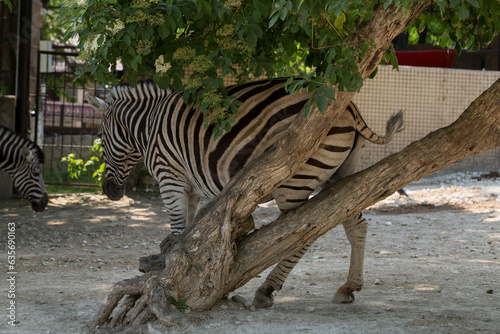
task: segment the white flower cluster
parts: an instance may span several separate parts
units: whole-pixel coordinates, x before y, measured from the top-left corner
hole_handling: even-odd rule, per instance
[[[113,26],[113,28],[111,30],[114,35],[125,28],[125,26],[124,22],[119,19],[115,19]]]
[[[69,7],[79,6],[80,7],[87,7],[88,0],[64,0],[63,3],[64,6]]]
[[[164,61],[164,57],[165,56],[161,55],[156,59],[155,64],[155,68],[157,73],[165,73],[172,67],[170,63],[165,63]]]
[[[102,36],[101,34],[96,34],[91,40],[90,36],[85,42],[83,47],[85,51],[91,52],[95,51],[99,47],[98,43],[98,39]],[[106,39],[106,38],[107,37],[103,36],[103,44]]]

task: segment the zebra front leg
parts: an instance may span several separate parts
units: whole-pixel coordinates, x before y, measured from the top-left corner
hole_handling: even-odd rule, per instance
[[[312,244],[308,244],[302,249],[297,253],[290,258],[279,262],[267,277],[264,283],[259,287],[255,293],[254,299],[252,303],[254,307],[259,308],[265,308],[273,306],[273,299],[272,292],[281,290],[281,289],[284,282],[292,270],[299,261],[307,251]]]
[[[347,282],[338,289],[333,298],[333,302],[338,303],[352,303],[355,299],[353,292],[356,291],[361,291],[363,284],[363,274],[364,256],[367,228],[367,223],[361,213],[358,217],[344,222],[343,224],[346,234],[351,246],[350,264]]]
[[[160,185],[160,188],[165,206],[169,214],[171,221],[172,234],[166,236],[160,245],[160,253],[141,257],[139,259],[139,271],[145,273],[152,271],[159,271],[165,269],[165,255],[169,250],[177,241],[181,232],[186,228],[186,223],[191,223],[194,218],[201,196],[196,193],[180,192],[167,192],[170,188]]]

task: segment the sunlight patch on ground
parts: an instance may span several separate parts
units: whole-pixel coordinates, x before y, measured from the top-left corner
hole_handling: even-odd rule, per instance
[[[480,221],[483,223],[500,223],[500,212],[496,212],[496,213],[489,214],[488,217]]]
[[[95,288],[95,290],[106,291],[106,292],[110,289],[112,285],[110,284],[98,284]]]
[[[67,223],[66,221],[51,221],[47,222],[47,225],[63,225]]]
[[[489,264],[494,264],[498,265],[500,262],[500,261],[496,260],[489,260],[473,259],[466,259],[466,262],[482,263]]]
[[[415,284],[413,288],[413,290],[418,291],[439,291],[440,289],[440,287],[435,285],[423,283],[419,284]]]
[[[137,223],[133,224],[128,224],[129,227],[144,227],[147,225],[140,223]]]
[[[286,296],[282,296],[284,297],[276,297],[275,302],[275,304],[280,303],[288,303],[297,301],[302,300],[302,298],[296,297]]]

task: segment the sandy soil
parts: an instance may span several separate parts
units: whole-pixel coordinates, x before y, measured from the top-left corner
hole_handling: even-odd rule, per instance
[[[217,304],[210,312],[178,314],[173,328],[162,327],[158,322],[126,330],[90,329],[89,323],[108,289],[115,282],[138,275],[138,257],[157,252],[159,242],[170,230],[157,192],[131,193],[120,202],[112,202],[99,194],[50,195],[50,208],[41,214],[33,214],[25,200],[4,200],[0,201],[1,261],[2,272],[0,304],[2,311],[0,333],[218,333],[500,333],[500,178],[478,178],[473,175],[454,174],[446,177],[423,179],[406,188],[411,200],[394,195],[365,211],[369,226],[365,265],[365,289],[356,295],[354,304],[340,305],[330,303],[334,292],[343,282],[347,274],[349,247],[342,228],[334,229],[319,239],[292,273],[282,291],[277,294],[273,308],[262,310],[251,310],[227,300]],[[15,299],[9,298],[7,247],[9,223],[15,223],[16,258]],[[261,223],[270,222],[278,213],[276,207],[272,204],[259,207],[256,216]],[[267,271],[236,292],[250,301]],[[15,327],[8,324],[10,300],[16,300]]]

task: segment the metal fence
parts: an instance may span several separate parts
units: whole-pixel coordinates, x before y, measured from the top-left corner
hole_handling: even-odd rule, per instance
[[[86,172],[82,171],[79,179],[72,178],[68,170],[68,162],[63,162],[62,158],[74,153],[74,159],[81,159],[84,163],[93,155],[90,150],[97,136],[97,128],[102,119],[102,113],[96,111],[84,101],[84,92],[87,91],[99,97],[104,99],[108,89],[92,81],[81,79],[83,80],[74,81],[76,71],[81,64],[77,59],[78,54],[71,50],[61,50],[59,51],[39,51],[38,60],[36,109],[34,116],[36,141],[42,148],[45,154],[44,173],[44,178],[47,184],[87,186],[97,186],[92,174],[94,167],[90,166]]]
[[[500,71],[490,71],[432,68],[400,66],[399,71],[393,70],[391,66],[380,66],[376,77],[372,80],[365,81],[364,85],[354,99],[368,125],[379,133],[385,133],[385,121],[393,113],[402,109],[405,113],[405,128],[403,132],[397,134],[391,143],[382,146],[378,145],[368,144],[363,154],[359,168],[366,168],[391,154],[399,151],[412,142],[420,139],[429,133],[438,129],[449,125],[456,120],[469,105],[473,101],[500,77]],[[500,147],[478,155],[469,157],[435,173],[444,174],[459,172],[481,172],[500,171]]]

